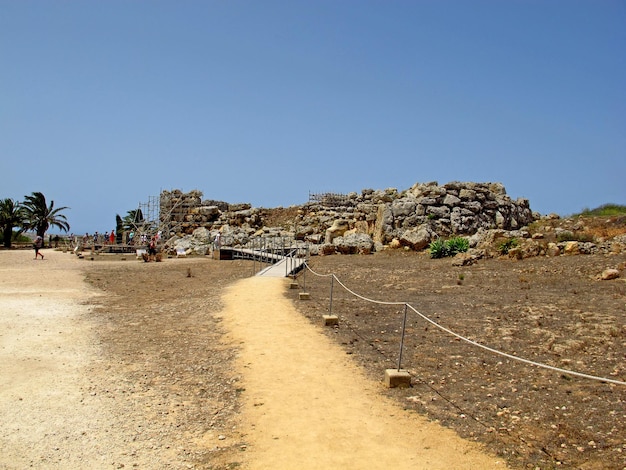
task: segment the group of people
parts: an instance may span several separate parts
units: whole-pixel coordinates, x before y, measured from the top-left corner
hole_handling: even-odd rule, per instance
[[[115,244],[116,240],[116,235],[113,229],[110,234],[106,232],[102,233],[96,232],[92,235],[86,233],[82,238],[82,242],[83,246],[88,246],[90,241],[92,242],[93,246],[98,245],[111,244]]]
[[[116,243],[117,239],[115,229],[108,233],[102,233],[96,232],[91,235],[87,232],[81,239],[72,233],[69,237],[69,243],[71,247],[79,248],[82,244],[82,248],[93,247]],[[132,231],[127,234],[126,243],[130,245],[146,246],[149,254],[154,256],[157,252],[157,247],[162,235],[162,231],[159,231],[155,234],[151,236],[145,233],[139,234],[139,243],[136,243],[135,231]],[[33,247],[35,251],[35,259],[44,259],[44,255],[40,251],[44,246],[44,238],[38,235],[33,242]],[[59,236],[54,239],[56,247],[58,244]]]
[[[116,244],[118,240],[115,230],[113,230],[109,233],[106,232],[102,233],[96,232],[92,234],[87,233],[83,236],[80,244],[84,247],[91,246],[99,246],[111,244]],[[161,238],[162,232],[158,231],[155,235],[151,236],[147,234],[143,233],[137,237],[133,230],[126,234],[126,239],[120,242],[132,245],[147,246],[153,238],[158,243]],[[70,239],[73,246],[79,245],[79,240],[77,236],[71,235]],[[139,238],[139,242],[137,242],[137,238]]]
[[[83,247],[94,246],[112,245],[118,243],[118,237],[113,229],[110,233],[100,233],[96,231],[94,234],[85,233],[80,243]],[[159,231],[155,234],[151,236],[145,233],[138,235],[132,230],[125,235],[125,241],[123,235],[121,243],[125,243],[129,245],[148,246],[153,239],[157,244],[160,240],[162,235],[162,231]],[[72,244],[75,246],[79,245],[79,239],[75,236],[71,236]]]

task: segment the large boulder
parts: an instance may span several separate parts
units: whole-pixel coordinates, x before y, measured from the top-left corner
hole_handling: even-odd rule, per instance
[[[210,243],[212,239],[211,232],[207,229],[203,227],[198,227],[200,228],[195,229],[192,234],[192,237],[200,243],[204,243],[206,244]]]
[[[369,235],[362,233],[354,233],[341,237],[336,237],[333,242],[338,253],[345,254],[371,254],[374,250],[374,243]]]
[[[404,231],[399,240],[399,241],[402,246],[407,246],[414,250],[418,251],[427,247],[436,235],[434,231],[426,224],[422,224],[421,226]]]
[[[326,230],[325,243],[330,245],[336,237],[343,236],[348,229],[349,231],[349,221],[341,219],[339,220],[335,220],[331,226]]]

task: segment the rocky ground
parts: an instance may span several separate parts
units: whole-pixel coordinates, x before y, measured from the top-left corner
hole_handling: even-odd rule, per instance
[[[224,332],[216,315],[222,307],[220,299],[225,286],[252,273],[247,263],[237,261],[220,263],[199,258],[180,262],[145,263],[134,261],[107,263],[108,259],[120,261],[118,256],[100,256],[94,262],[84,261],[88,282],[106,294],[97,298],[93,306],[92,317],[102,350],[102,356],[109,364],[109,375],[116,378],[112,388],[101,390],[102,380],[96,375],[88,394],[104,394],[108,400],[124,408],[125,422],[134,429],[122,429],[122,433],[132,437],[124,444],[129,450],[125,466],[142,466],[148,462],[148,468],[203,468],[218,469],[238,467],[245,445],[242,441],[224,438],[236,429],[240,389],[233,365],[236,349],[222,341]],[[160,463],[152,467],[150,461]]]
[[[428,255],[394,250],[367,256],[332,256],[312,258],[310,267],[319,274],[334,273],[347,288],[365,297],[378,300],[407,302],[432,320],[472,340],[507,353],[560,368],[626,382],[626,254],[539,257],[520,260],[507,258],[482,260],[472,266],[456,267],[449,258],[431,260]],[[521,363],[470,345],[434,327],[409,309],[401,367],[409,370],[413,379],[409,389],[387,391],[407,408],[435,419],[467,438],[482,442],[517,468],[537,468],[626,469],[626,387],[578,377]],[[372,377],[382,379],[384,369],[398,367],[404,308],[363,301],[332,281],[332,314],[339,316],[339,326],[326,328],[327,334],[342,344],[347,354],[354,355]],[[312,300],[297,300],[296,290],[288,293],[303,314],[319,324],[322,315],[330,312],[331,279],[308,272],[299,274],[298,282],[310,295]],[[609,281],[598,280],[605,268],[619,268],[622,278]]]

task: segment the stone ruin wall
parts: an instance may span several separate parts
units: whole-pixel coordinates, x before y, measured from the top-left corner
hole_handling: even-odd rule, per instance
[[[409,189],[401,192],[394,188],[382,190],[365,189],[360,193],[350,193],[337,205],[326,204],[322,201],[311,201],[297,208],[297,216],[280,227],[265,227],[266,214],[273,209],[252,208],[250,204],[229,204],[225,202],[202,199],[202,192],[195,190],[185,194],[181,190],[163,191],[160,196],[160,220],[165,232],[174,235],[189,235],[200,227],[212,232],[220,231],[241,232],[237,238],[242,239],[260,231],[289,235],[315,243],[324,243],[326,230],[337,220],[345,221],[352,232],[366,234],[379,244],[386,245],[395,241],[415,249],[422,249],[424,244],[417,239],[430,239],[436,236],[471,235],[482,229],[516,230],[530,223],[539,216],[531,211],[527,198],[512,200],[506,193],[504,186],[499,183],[450,182],[442,186],[435,182],[417,183]]]
[[[200,190],[195,190],[185,193],[179,190],[162,191],[160,195],[160,209],[159,220],[164,232],[173,234],[191,234],[196,229],[201,227],[209,229],[218,228],[227,223],[229,219],[225,215],[251,209],[251,204],[230,204],[224,201],[208,200],[202,200],[203,194]]]

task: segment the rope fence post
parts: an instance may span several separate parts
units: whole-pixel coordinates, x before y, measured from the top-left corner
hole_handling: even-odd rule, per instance
[[[401,369],[402,358],[404,346],[404,341],[406,329],[406,323],[408,307],[408,303],[404,303],[404,307],[402,328],[400,346],[397,369],[385,369],[384,380],[386,385],[390,388],[398,387],[405,388],[410,387],[411,381],[410,374],[405,370]]]
[[[323,326],[338,326],[338,317],[332,313],[333,307],[333,295],[335,275],[332,273],[331,278],[330,295],[329,308],[329,312],[327,315],[323,315]]]
[[[333,294],[334,282],[335,274],[331,275],[330,295],[329,298],[329,315],[332,315],[333,299]]]
[[[406,323],[408,307],[406,303],[404,305],[403,319],[401,335],[400,348],[398,362],[398,368],[397,366],[398,373],[401,369],[401,365],[403,353],[404,343],[406,328]]]
[[[309,251],[308,243],[305,243],[303,257],[304,255],[304,259],[302,264],[303,276],[303,285],[302,290],[299,294],[299,300],[310,300],[310,294],[306,290],[306,272],[309,268],[308,263],[308,257]],[[302,248],[296,248],[297,251],[296,254],[299,258],[301,256],[301,252]]]
[[[257,238],[253,239],[251,244],[252,246],[252,253],[251,255],[253,263],[252,262],[253,275],[257,274],[256,273],[256,248],[256,239]]]

